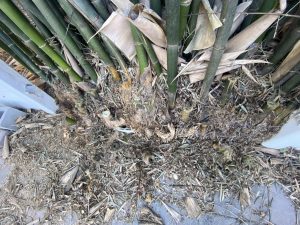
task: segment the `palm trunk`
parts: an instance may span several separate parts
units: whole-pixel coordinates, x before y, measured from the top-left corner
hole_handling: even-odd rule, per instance
[[[80,81],[82,80],[80,76],[68,65],[60,55],[53,50],[38,32],[34,29],[26,18],[10,0],[0,0],[0,8],[18,27],[40,48],[59,66],[59,68],[68,74],[73,81]]]
[[[104,22],[104,20],[97,12],[91,4],[85,0],[68,0],[70,3],[71,4],[94,26],[98,29],[100,29]]]
[[[11,40],[17,45],[19,49],[23,51],[35,64],[40,65],[41,63],[41,61],[40,60],[36,58],[36,54],[21,41],[18,36],[13,33],[9,28],[2,23],[2,21],[1,19],[0,26],[0,30],[10,37]]]
[[[218,29],[216,40],[213,47],[212,53],[207,69],[201,90],[200,95],[200,101],[202,101],[202,103],[205,103],[207,99],[209,92],[209,90],[212,84],[217,70],[224,52],[226,44],[228,40],[233,21],[237,6],[238,2],[238,0],[227,0],[223,1],[223,6],[221,14],[221,21],[225,21],[222,27]]]
[[[167,73],[168,95],[168,104],[170,109],[173,109],[175,107],[175,103],[177,87],[177,80],[174,80],[177,74],[178,64],[178,54],[180,38],[179,35],[179,25],[180,5],[178,0],[166,0],[166,13],[167,35]]]
[[[33,1],[38,8],[46,19],[47,19],[56,33],[58,37],[66,46],[76,59],[89,77],[96,82],[97,80],[97,75],[93,68],[85,59],[83,54],[72,37],[67,33],[64,26],[61,22],[57,17],[57,16],[51,9],[48,4],[46,0],[33,0]]]

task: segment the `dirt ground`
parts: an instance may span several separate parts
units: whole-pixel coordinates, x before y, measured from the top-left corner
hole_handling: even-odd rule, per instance
[[[136,78],[134,70],[130,71],[134,79],[131,88],[127,89],[113,83],[99,66],[99,72],[103,75],[97,85],[82,83],[72,89],[57,85],[47,91],[58,100],[62,111],[57,115],[46,115],[40,112],[30,112],[27,117],[18,121],[19,130],[9,137],[11,155],[5,162],[12,168],[7,180],[1,186],[0,209],[0,224],[101,224],[119,221],[130,224],[135,220],[140,224],[162,224],[166,222],[153,212],[153,202],[160,202],[175,221],[180,224],[178,213],[167,206],[183,207],[190,218],[197,218],[206,213],[212,212],[216,204],[214,199],[217,192],[221,200],[233,195],[245,209],[256,198],[251,194],[255,185],[263,185],[280,184],[284,191],[298,208],[300,195],[299,182],[299,153],[292,149],[283,149],[279,152],[261,147],[261,142],[279,131],[280,115],[266,109],[265,104],[268,98],[268,106],[277,105],[284,106],[289,99],[283,97],[271,98],[278,93],[271,88],[267,77],[258,77],[257,84],[239,70],[227,76],[233,88],[226,101],[223,84],[217,81],[210,94],[209,103],[204,107],[198,98],[201,85],[189,83],[185,77],[180,77],[176,109],[168,111],[166,101],[166,82],[163,76],[158,78],[152,76],[150,71]],[[259,214],[265,224],[272,224],[267,218],[267,214]],[[237,221],[242,224],[255,224],[248,221]],[[75,124],[67,116],[77,120]]]

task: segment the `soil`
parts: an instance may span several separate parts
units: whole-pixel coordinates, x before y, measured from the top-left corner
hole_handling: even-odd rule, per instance
[[[289,98],[280,96],[276,91],[272,89],[267,77],[255,76],[258,82],[254,82],[240,70],[224,76],[233,87],[227,98],[224,92],[223,82],[216,81],[210,94],[208,103],[204,106],[199,96],[201,85],[189,83],[186,77],[180,77],[175,110],[167,109],[167,87],[165,77],[154,77],[149,69],[139,77],[134,69],[129,69],[133,81],[130,88],[114,83],[102,67],[95,62],[101,77],[97,84],[82,83],[70,89],[57,83],[47,90],[57,101],[60,106],[60,112],[56,115],[47,115],[41,112],[30,111],[26,117],[18,121],[19,129],[9,138],[11,155],[6,161],[12,168],[8,181],[1,186],[0,209],[0,224],[102,224],[117,220],[129,223],[136,219],[154,224],[163,223],[152,212],[144,214],[142,209],[157,201],[185,208],[187,196],[195,200],[193,208],[202,214],[213,211],[215,194],[220,193],[222,199],[232,195],[240,199],[240,204],[247,204],[250,198],[245,191],[256,185],[268,185],[274,183],[280,183],[295,205],[299,206],[299,153],[292,149],[283,149],[279,152],[272,150],[267,151],[261,147],[262,141],[276,133],[282,120],[282,107],[289,103]],[[173,217],[176,222],[176,213],[172,212]],[[252,73],[256,73],[256,68],[251,68]]]
[[[285,149],[278,155],[266,154],[260,145],[262,141],[276,133],[280,127],[271,125],[275,115],[265,113],[259,100],[265,93],[256,88],[251,97],[246,98],[246,91],[250,92],[252,83],[242,75],[236,86],[244,95],[234,92],[225,107],[221,107],[216,99],[222,94],[222,86],[217,87],[211,94],[210,103],[203,109],[197,98],[199,87],[190,85],[186,86],[183,78],[180,82],[177,105],[174,110],[168,111],[164,94],[165,84],[163,78],[135,84],[130,91],[110,83],[100,83],[96,94],[84,94],[76,89],[67,91],[58,85],[54,93],[63,93],[63,102],[69,97],[72,107],[61,107],[66,112],[71,110],[78,122],[72,125],[63,113],[52,116],[39,112],[33,112],[19,122],[19,130],[10,137],[11,155],[7,162],[13,166],[12,174],[3,188],[0,203],[2,210],[0,216],[1,224],[23,224],[32,222],[33,218],[42,218],[40,222],[47,224],[66,224],[63,219],[76,217],[78,224],[101,224],[115,218],[129,222],[140,215],[139,201],[147,205],[157,200],[184,207],[184,199],[189,196],[195,199],[202,213],[210,212],[214,205],[213,199],[216,192],[220,192],[225,196],[233,192],[237,197],[241,191],[256,184],[270,184],[276,181],[287,187],[285,191],[291,194],[294,202],[299,205],[298,171],[299,154],[291,149]],[[74,167],[78,168],[70,187],[62,185],[62,176]],[[95,93],[92,86],[89,93]],[[109,218],[110,209],[113,215]],[[110,115],[105,117],[109,110]]]

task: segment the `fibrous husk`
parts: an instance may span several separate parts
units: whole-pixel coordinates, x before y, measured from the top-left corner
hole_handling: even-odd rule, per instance
[[[277,69],[272,75],[272,81],[275,83],[279,81],[294,67],[300,62],[300,41],[298,41],[294,46],[290,53],[287,56]]]
[[[64,186],[65,190],[68,191],[69,191],[76,176],[79,169],[79,166],[74,166],[74,167],[70,169],[61,177],[60,182],[61,185]]]
[[[164,133],[158,130],[156,130],[156,135],[161,138],[164,142],[168,142],[172,140],[173,138],[174,140],[175,134],[175,128],[173,124],[168,124],[168,127],[169,133]]]
[[[5,159],[9,157],[9,143],[7,134],[4,138],[4,142],[2,151],[2,155],[3,159]]]
[[[185,201],[185,206],[188,216],[192,218],[197,218],[201,213],[201,209],[194,198],[190,197],[186,197],[184,203]]]
[[[127,59],[131,61],[135,56],[136,52],[135,53],[135,48],[133,38],[131,34],[130,24],[126,16],[122,14],[119,10],[113,12],[103,25],[100,30],[100,32],[112,41],[118,48],[127,58]],[[118,29],[115,28],[118,27]]]
[[[193,38],[185,50],[184,53],[189,53],[194,50],[198,50],[205,49],[211,47],[214,43],[216,38],[215,29],[223,25],[217,16],[211,8],[209,2],[206,0],[202,0],[199,11],[199,14],[197,18],[196,30],[195,34]]]
[[[122,118],[118,120],[112,120],[112,117],[110,111],[105,111],[101,113],[101,117],[103,120],[106,126],[110,128],[115,129],[120,127],[124,125],[125,125],[125,120]]]

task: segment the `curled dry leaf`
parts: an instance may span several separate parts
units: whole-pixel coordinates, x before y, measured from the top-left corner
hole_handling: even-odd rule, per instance
[[[253,2],[252,0],[250,1],[244,2],[238,5],[236,10],[236,14],[235,15],[234,20],[230,33],[230,35],[232,35],[242,23],[247,14],[245,13],[244,13],[247,9],[252,3]]]
[[[300,62],[300,39],[294,46],[290,53],[287,56],[277,69],[272,75],[272,81],[275,83],[279,81],[294,67]]]
[[[152,157],[151,153],[147,151],[148,152],[144,152],[142,156],[143,160],[146,165],[150,165],[150,161],[152,158]]]
[[[134,42],[131,33],[130,24],[126,16],[125,16],[119,11],[114,11],[110,16],[105,22],[101,28],[100,30],[102,34],[103,34],[112,41],[127,58],[130,61],[134,58],[136,53],[135,50]],[[118,27],[118,29],[114,28]]]
[[[80,166],[74,166],[74,167],[70,169],[61,177],[60,182],[61,185],[64,186],[66,191],[70,190],[70,189],[75,178],[77,174],[79,167]]]
[[[9,157],[9,150],[10,152],[9,147],[9,142],[7,134],[4,138],[4,142],[2,151],[2,155],[3,159],[5,159]]]
[[[84,73],[80,67],[78,63],[74,57],[71,53],[65,46],[65,45],[62,44],[63,48],[62,47],[66,60],[67,58],[68,63],[70,64],[77,74],[79,74],[82,78],[84,75]]]
[[[104,218],[104,222],[108,222],[111,221],[116,210],[115,208],[107,208]]]
[[[280,11],[272,11],[268,14],[264,15],[254,22],[248,26],[243,30],[232,38],[231,38],[227,44],[225,53],[226,52],[230,52],[243,51],[247,49],[251,44],[255,42],[259,36],[265,32],[279,17]]]
[[[113,12],[103,25],[100,30],[102,34],[109,38],[124,54],[130,61],[134,58],[136,53],[135,48],[134,42],[132,36],[130,26],[130,22],[135,26],[147,37],[157,46],[166,47],[166,37],[164,32],[161,26],[165,23],[162,20],[155,12],[150,9],[145,8],[144,5],[140,4],[133,5],[130,1],[126,0],[114,0],[112,1],[118,8],[118,10]],[[115,29],[115,27],[119,27],[119,29]]]
[[[242,207],[246,207],[251,204],[249,189],[249,188],[246,187],[242,189],[240,193],[240,203]]]
[[[158,59],[160,63],[164,69],[167,69],[167,50],[164,48],[159,47],[155,45],[152,45],[153,48]],[[185,60],[182,58],[178,57],[178,64],[185,63]]]
[[[123,14],[127,16],[129,13],[131,9],[134,5],[133,3],[128,0],[111,0],[112,3],[117,6],[117,7]]]
[[[182,217],[180,214],[170,207],[165,203],[162,201],[163,206],[165,207],[168,212],[172,217],[175,221],[177,223],[179,223],[181,221]]]
[[[200,6],[198,18],[197,19],[196,30],[195,34],[193,38],[185,50],[184,53],[189,53],[194,50],[198,50],[205,49],[211,47],[214,43],[216,38],[215,29],[223,25],[217,16],[211,8],[209,2],[206,0],[202,0],[202,2]]]
[[[112,129],[116,129],[124,125],[125,125],[125,120],[122,118],[118,120],[112,120],[112,118],[111,114],[109,110],[108,110],[106,111],[105,111],[101,113],[101,117],[104,122],[106,126]]]
[[[230,71],[241,67],[242,65],[256,63],[269,63],[263,60],[252,60],[248,59],[250,60],[235,60],[231,61],[221,62],[216,73],[216,76]],[[195,83],[196,82],[201,81],[204,79],[206,71],[208,64],[206,61],[205,63],[203,63],[194,68],[196,70],[187,72],[187,73],[191,75],[189,77],[191,83]]]
[[[194,198],[190,197],[186,197],[184,202],[185,204],[185,206],[188,216],[192,218],[197,218],[201,213],[201,209]]]
[[[244,73],[253,81],[257,84],[260,84],[258,82],[251,73],[249,69],[245,66],[244,65],[241,67]]]
[[[168,124],[168,127],[169,133],[164,133],[158,130],[156,130],[156,132],[157,136],[161,138],[164,142],[168,142],[172,140],[175,136],[175,128],[173,124]]]
[[[158,18],[153,18],[152,14],[148,11],[144,11],[144,7],[142,4],[138,4],[134,6],[133,7],[128,16],[130,18],[129,21],[135,26],[152,42],[156,45],[160,47],[166,47],[167,45],[166,36],[163,29],[160,27],[161,22],[159,23],[157,22]]]

